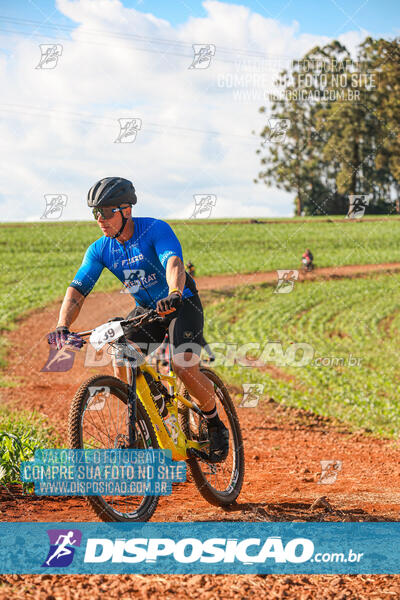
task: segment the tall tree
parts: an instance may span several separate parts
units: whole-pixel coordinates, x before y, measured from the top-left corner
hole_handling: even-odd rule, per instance
[[[276,83],[278,90],[277,94],[272,98],[271,111],[271,117],[261,133],[262,141],[261,147],[257,152],[261,155],[261,164],[263,169],[259,174],[255,182],[263,181],[268,186],[276,185],[280,189],[295,192],[295,215],[300,215],[312,200],[317,198],[324,191],[324,186],[321,180],[316,178],[314,172],[321,166],[317,150],[321,142],[321,136],[310,125],[314,108],[310,103],[297,98],[296,93],[296,83],[293,79],[293,73],[283,70]],[[266,107],[261,107],[259,112],[266,112]],[[283,125],[287,125],[283,132]]]
[[[295,192],[295,214],[346,214],[349,195],[367,195],[372,210],[377,212],[390,210],[393,191],[398,195],[400,178],[400,138],[398,131],[400,112],[400,55],[398,41],[374,40],[368,38],[359,48],[357,58],[353,61],[347,49],[337,41],[311,50],[289,70],[282,71],[276,83],[279,95],[271,102],[269,122],[260,134],[263,140],[259,151],[262,168],[256,181],[263,181],[267,185]],[[274,143],[273,126],[277,119],[291,121],[285,137],[281,137],[281,144]],[[267,112],[263,106],[260,111]]]
[[[382,39],[374,40],[368,37],[361,46],[365,62],[369,62],[376,75],[376,86],[372,97],[375,101],[373,108],[379,123],[380,133],[380,143],[376,150],[375,165],[380,174],[380,180],[385,190],[385,197],[395,197],[396,211],[400,213],[400,202],[399,198],[400,186],[400,39],[396,38],[391,41]]]

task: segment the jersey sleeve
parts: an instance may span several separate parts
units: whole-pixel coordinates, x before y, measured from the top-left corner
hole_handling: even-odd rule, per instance
[[[100,259],[98,251],[95,244],[91,244],[88,248],[84,256],[82,263],[70,285],[76,289],[85,296],[87,296],[93,288],[99,278],[104,266],[104,265]]]
[[[153,243],[159,259],[163,267],[165,268],[169,258],[173,256],[177,256],[183,261],[182,247],[177,237],[168,223],[160,220],[156,220],[152,228]]]

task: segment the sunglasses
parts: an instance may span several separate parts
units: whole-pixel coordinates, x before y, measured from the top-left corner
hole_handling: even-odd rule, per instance
[[[115,208],[109,207],[97,208],[93,208],[92,212],[94,216],[95,219],[97,220],[100,215],[103,219],[108,220],[112,218],[113,218],[114,214],[118,212],[120,212],[124,209],[129,207],[127,206],[122,206]]]

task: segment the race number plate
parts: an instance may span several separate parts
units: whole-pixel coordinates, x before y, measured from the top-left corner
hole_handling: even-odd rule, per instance
[[[104,347],[108,343],[116,340],[125,334],[124,333],[120,321],[114,321],[103,324],[94,329],[90,337],[90,342],[97,351]]]

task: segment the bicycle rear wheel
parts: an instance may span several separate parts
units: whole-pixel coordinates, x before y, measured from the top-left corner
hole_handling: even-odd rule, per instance
[[[127,384],[115,377],[100,375],[91,378],[82,384],[75,395],[70,408],[69,419],[69,447],[73,449],[97,449],[128,448],[127,410],[128,388]],[[104,521],[117,521],[121,522],[146,521],[150,519],[158,505],[158,496],[86,496],[86,500],[99,518]],[[137,448],[150,448],[157,449],[159,446],[153,426],[148,415],[138,399],[137,406],[136,437],[137,441]]]
[[[188,461],[196,486],[203,497],[211,504],[221,506],[232,504],[240,494],[243,482],[245,466],[243,443],[240,426],[235,407],[227,389],[220,377],[213,370],[201,366],[201,372],[207,376],[213,384],[215,393],[216,404],[220,418],[229,430],[230,446],[229,453],[225,461],[212,464],[200,458],[191,457]],[[187,438],[195,441],[204,442],[208,440],[208,432],[206,420],[202,418],[192,410],[185,406],[180,406],[180,425]],[[186,389],[185,394],[190,397]]]

